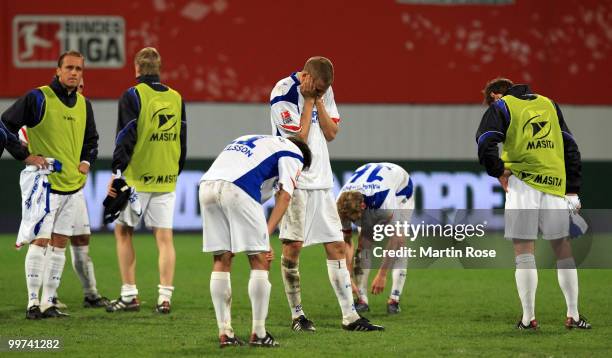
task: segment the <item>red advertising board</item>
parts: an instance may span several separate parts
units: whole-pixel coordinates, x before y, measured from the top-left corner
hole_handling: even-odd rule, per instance
[[[333,60],[336,69],[335,90],[337,101],[343,103],[476,103],[481,101],[480,91],[487,80],[500,75],[531,84],[533,89],[562,103],[583,104],[612,104],[609,81],[612,64],[612,2],[591,0],[383,0],[379,1],[283,0],[257,1],[213,0],[83,1],[79,2],[33,0],[0,3],[0,41],[0,74],[3,80],[0,97],[15,97],[51,79],[58,54],[65,49],[78,49],[86,55],[87,95],[93,98],[116,98],[134,82],[133,55],[143,46],[155,46],[160,50],[163,60],[163,80],[180,91],[189,101],[266,102],[276,81],[299,69],[310,55],[323,55]]]

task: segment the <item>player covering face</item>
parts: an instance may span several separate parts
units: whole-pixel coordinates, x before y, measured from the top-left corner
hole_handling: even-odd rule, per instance
[[[339,130],[340,117],[334,98],[332,87],[334,69],[330,59],[318,56],[308,58],[302,70],[294,73],[278,82],[272,90],[270,98],[272,134],[284,137],[297,136],[306,141],[313,152],[313,162],[310,169],[301,176],[289,207],[279,226],[279,237],[283,246],[281,261],[281,270],[285,291],[292,317],[291,327],[295,331],[315,332],[314,322],[307,318],[301,299],[301,278],[299,268],[299,258],[302,247],[321,243],[326,250],[328,276],[337,298],[342,314],[342,328],[351,331],[371,331],[384,330],[382,326],[376,325],[358,314],[353,303],[350,278],[345,257],[345,245],[341,231],[341,226],[332,192],[333,180],[327,142],[334,140]]]

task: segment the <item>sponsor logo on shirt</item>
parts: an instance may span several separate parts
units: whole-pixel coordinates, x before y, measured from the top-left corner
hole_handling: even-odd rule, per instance
[[[140,177],[140,181],[141,179],[145,185],[154,184],[169,184],[176,183],[178,177],[179,176],[174,174],[172,175],[158,175],[156,176],[150,173],[145,173]]]
[[[177,125],[178,121],[178,117],[173,114],[163,113],[165,111],[169,108],[162,108],[153,114],[152,119],[153,122],[158,124],[157,127],[158,131],[151,134],[149,141],[153,142],[160,141],[164,142],[175,141],[178,139],[178,134],[169,132],[171,130]]]
[[[554,149],[554,142],[545,138],[550,134],[552,129],[550,121],[542,118],[543,113],[531,113],[532,117],[527,121],[523,127],[523,133],[528,136],[530,136],[533,140],[528,142],[526,148],[527,150],[542,149]]]
[[[314,110],[312,112],[311,123],[318,123],[318,112]]]

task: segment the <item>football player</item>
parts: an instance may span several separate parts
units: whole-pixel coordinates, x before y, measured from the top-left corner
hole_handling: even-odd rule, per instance
[[[359,265],[355,265],[355,279],[358,292],[358,298],[356,302],[356,309],[360,312],[369,311],[367,292],[368,275],[372,266],[371,257],[373,226],[377,224],[386,224],[395,221],[409,222],[414,208],[413,184],[409,174],[401,167],[392,163],[368,163],[358,168],[340,191],[337,202],[338,212],[342,222],[344,237],[347,247],[347,261],[352,262],[352,223],[361,228],[359,236],[359,247],[356,259]],[[388,260],[384,261],[372,283],[371,292],[376,295],[384,291],[386,283],[387,270],[392,269],[392,286],[387,305],[388,314],[395,314],[401,311],[399,303],[406,277],[407,259],[402,258],[394,261]],[[398,248],[405,243],[405,238],[395,237],[388,238],[387,248]]]
[[[199,197],[204,229],[203,251],[213,253],[213,271],[211,275],[210,290],[218,324],[220,348],[244,343],[235,336],[231,323],[231,290],[230,275],[233,256],[237,253],[242,252],[247,253],[251,269],[248,291],[252,306],[252,334],[248,343],[252,346],[274,347],[279,345],[265,328],[265,321],[267,316],[271,286],[268,277],[270,263],[265,254],[270,251],[269,235],[273,232],[288,206],[296,185],[301,170],[310,165],[311,155],[308,146],[302,141],[294,137],[286,139],[274,136],[248,135],[238,138],[226,146],[202,178],[199,190]],[[277,187],[276,203],[266,224],[262,203],[271,196],[273,187]]]
[[[299,267],[299,257],[302,247],[317,244],[324,244],[327,256],[327,269],[329,278],[338,300],[342,313],[342,327],[347,330],[356,331],[372,331],[385,329],[381,326],[371,324],[367,319],[360,316],[355,309],[352,298],[350,277],[345,258],[345,245],[341,231],[341,224],[336,209],[332,192],[333,178],[327,145],[327,142],[334,140],[339,130],[340,117],[336,105],[331,85],[334,77],[333,65],[329,59],[317,56],[308,59],[302,70],[294,73],[278,82],[273,89],[270,96],[272,134],[284,137],[297,136],[307,143],[313,152],[313,162],[310,170],[300,177],[290,205],[280,225],[280,237],[282,244],[281,271],[286,294],[292,315],[292,330],[315,332],[314,323],[305,316],[301,301],[301,289]]]

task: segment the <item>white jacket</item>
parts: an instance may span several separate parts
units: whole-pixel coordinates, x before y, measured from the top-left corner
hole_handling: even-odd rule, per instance
[[[46,215],[50,212],[50,185],[48,181],[47,175],[55,171],[61,171],[61,164],[53,159],[47,158],[49,164],[49,168],[39,169],[34,165],[29,165],[20,173],[20,184],[22,200],[22,218],[16,242],[16,248],[18,249],[34,240]]]

